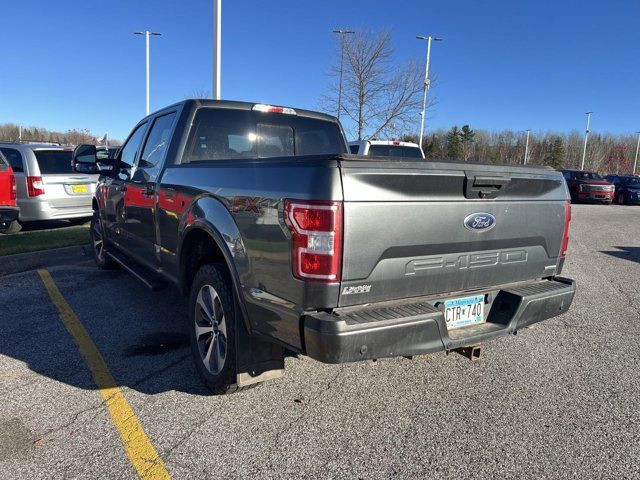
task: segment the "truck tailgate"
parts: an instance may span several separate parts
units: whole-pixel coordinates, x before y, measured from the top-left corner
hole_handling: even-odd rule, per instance
[[[448,162],[402,161],[351,157],[340,160],[344,199],[344,249],[340,307],[409,297],[451,293],[555,275],[562,240],[567,194],[565,183],[560,173],[543,167],[526,167]],[[492,216],[494,220],[480,229],[474,228],[475,213],[484,221]]]

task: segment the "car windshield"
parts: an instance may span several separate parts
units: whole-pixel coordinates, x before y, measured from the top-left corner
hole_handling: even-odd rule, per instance
[[[622,183],[626,185],[628,185],[640,187],[640,177],[627,177],[622,179]]]
[[[422,158],[421,150],[417,147],[412,147],[397,145],[372,145],[369,149],[369,155],[376,156],[398,157],[405,158]]]
[[[34,150],[34,153],[38,162],[41,174],[68,174],[73,173],[71,164],[72,156],[72,152],[69,150]]]
[[[575,178],[579,180],[601,180],[603,179],[598,173],[594,172],[575,172]]]

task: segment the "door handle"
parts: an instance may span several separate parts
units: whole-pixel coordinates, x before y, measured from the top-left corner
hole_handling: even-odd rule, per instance
[[[127,190],[127,186],[123,184],[116,187],[116,191],[119,192],[125,192]]]
[[[154,194],[154,190],[155,190],[153,185],[146,185],[142,190],[143,195],[147,196],[151,196]]]

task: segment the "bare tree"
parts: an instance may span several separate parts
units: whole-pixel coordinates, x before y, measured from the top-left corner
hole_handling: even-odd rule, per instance
[[[421,92],[423,84],[423,73],[416,63],[409,62],[399,65],[394,60],[394,53],[391,43],[391,33],[386,30],[378,33],[358,32],[345,39],[345,49],[342,92],[341,117],[346,129],[360,140],[365,137],[376,137],[380,135],[400,135],[404,132],[415,131],[421,105]],[[340,63],[340,57],[338,53],[336,64],[331,67],[330,74],[335,80],[321,99],[321,108],[334,114],[337,110]]]

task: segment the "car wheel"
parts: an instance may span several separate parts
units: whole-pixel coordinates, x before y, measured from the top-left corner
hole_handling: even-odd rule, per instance
[[[617,197],[617,203],[621,205],[624,205],[626,202],[625,196],[623,192],[620,192]]]
[[[6,223],[0,223],[0,234],[13,234],[18,233],[21,229],[22,227],[18,220],[14,220],[14,221]]]
[[[105,238],[103,225],[100,216],[99,211],[94,211],[93,217],[91,218],[90,231],[90,238],[94,260],[97,266],[102,269],[109,269],[115,266],[114,262],[105,254]]]
[[[230,394],[245,389],[236,386],[236,352],[235,337],[237,324],[236,319],[236,311],[230,278],[223,266],[219,264],[207,264],[200,268],[193,281],[189,299],[189,332],[192,356],[197,370],[205,385],[216,395]]]

